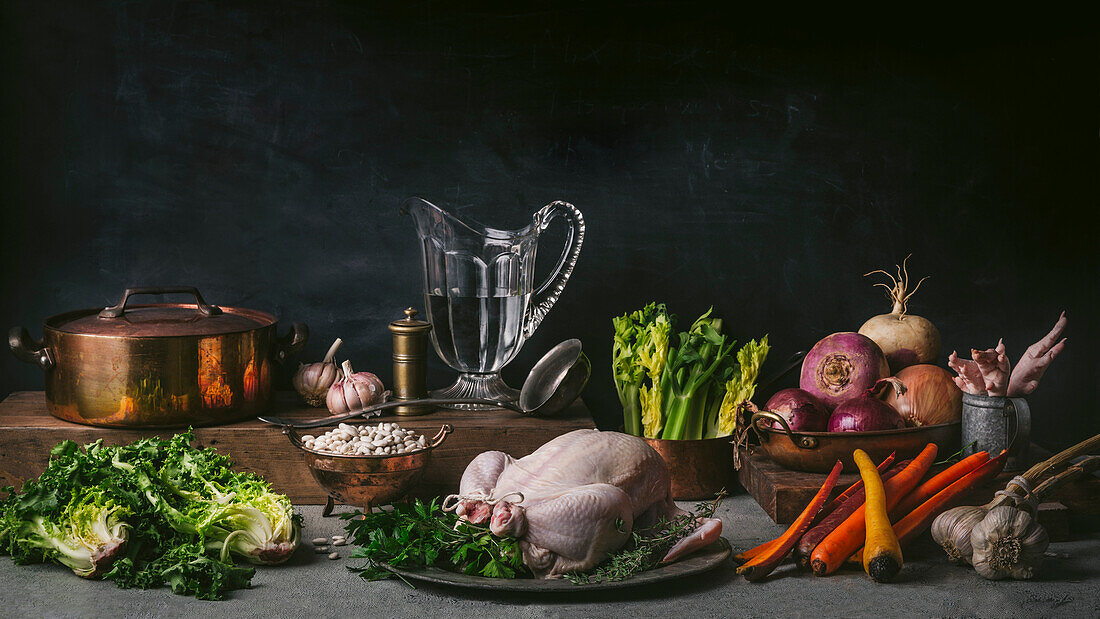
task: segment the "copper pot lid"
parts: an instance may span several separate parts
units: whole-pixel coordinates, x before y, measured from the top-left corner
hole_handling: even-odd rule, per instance
[[[274,324],[276,320],[272,315],[251,309],[218,307],[206,303],[195,288],[133,288],[127,290],[118,304],[108,308],[78,310],[51,317],[46,322],[46,327],[68,334],[122,337],[208,336],[249,331]],[[196,303],[173,303],[127,306],[129,297],[138,294],[167,294],[181,292],[195,295]]]

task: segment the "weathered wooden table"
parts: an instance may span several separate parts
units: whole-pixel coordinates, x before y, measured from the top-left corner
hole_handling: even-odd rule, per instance
[[[396,421],[403,427],[432,435],[444,424],[451,424],[455,430],[440,447],[433,451],[432,459],[415,493],[419,495],[445,495],[456,491],[462,472],[473,457],[485,450],[502,450],[517,458],[529,454],[550,439],[576,429],[595,427],[586,407],[580,399],[558,418],[526,417],[510,411],[464,411],[442,410],[424,416],[404,417],[385,416],[385,421]],[[51,447],[66,439],[85,445],[100,439],[109,444],[123,444],[153,435],[167,437],[179,431],[103,428],[80,425],[57,419],[46,412],[44,392],[15,392],[0,403],[0,486],[13,485],[18,487],[25,479],[38,476],[46,465]],[[231,455],[237,469],[256,472],[272,483],[277,490],[288,495],[294,504],[321,504],[327,496],[310,475],[301,451],[294,447],[279,428],[254,419],[224,426],[195,428],[193,432],[198,446],[211,446]],[[280,417],[311,419],[324,416],[327,411],[299,404],[293,393],[280,393],[271,413]],[[378,417],[355,423],[377,423]]]

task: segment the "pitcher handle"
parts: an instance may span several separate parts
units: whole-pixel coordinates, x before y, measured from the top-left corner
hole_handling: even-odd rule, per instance
[[[1026,464],[1027,454],[1030,441],[1031,419],[1029,406],[1024,398],[1013,397],[1008,399],[1015,414],[1015,433],[1008,444],[1008,449],[1010,456],[1015,456],[1022,462],[1016,463],[1018,467]]]
[[[584,220],[580,211],[572,204],[562,201],[555,201],[542,208],[537,215],[537,224],[540,231],[545,230],[551,221],[560,216],[565,217],[569,225],[567,229],[566,243],[554,269],[540,285],[536,288],[524,327],[524,338],[530,337],[538,327],[548,312],[557,301],[577,262],[583,241],[585,230]]]

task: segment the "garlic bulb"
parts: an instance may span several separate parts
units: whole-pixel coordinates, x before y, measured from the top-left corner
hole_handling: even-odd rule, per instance
[[[1049,539],[1045,529],[1026,511],[1010,506],[1001,506],[990,509],[983,520],[972,529],[971,544],[973,548],[972,562],[976,572],[988,579],[1000,579],[1008,577],[1015,579],[1030,579],[1043,560],[1044,553],[1049,544]]]
[[[305,402],[310,406],[319,407],[325,406],[326,397],[330,387],[341,375],[340,370],[333,360],[337,351],[342,344],[342,340],[338,337],[333,343],[325,356],[323,361],[309,364],[300,364],[292,380],[293,386]]]
[[[968,565],[971,561],[972,549],[970,539],[973,527],[983,520],[987,513],[987,508],[978,506],[960,506],[947,510],[936,517],[931,527],[931,534],[934,540],[943,547],[950,561],[958,565]]]
[[[382,400],[384,387],[380,379],[372,373],[366,372],[353,372],[349,359],[342,364],[343,377],[332,384],[328,392],[326,401],[329,412],[333,415],[339,415],[364,408]]]

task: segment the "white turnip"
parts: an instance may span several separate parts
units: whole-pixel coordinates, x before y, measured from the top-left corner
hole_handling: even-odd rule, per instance
[[[927,277],[921,279],[911,291],[906,267],[907,257],[897,269],[897,276],[882,270],[871,271],[867,276],[880,272],[890,278],[891,284],[879,283],[874,284],[888,289],[887,298],[894,304],[890,313],[872,317],[861,326],[858,332],[872,339],[883,350],[892,373],[914,364],[934,362],[941,351],[941,337],[936,327],[925,318],[907,313],[907,302]]]

